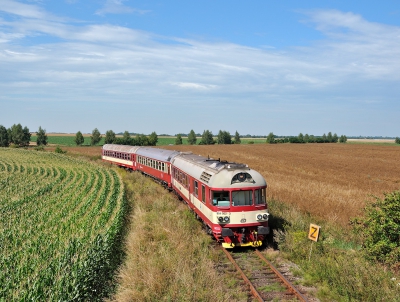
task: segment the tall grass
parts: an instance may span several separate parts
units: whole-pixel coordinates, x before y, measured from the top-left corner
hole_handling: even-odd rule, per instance
[[[351,232],[345,230],[337,225],[302,214],[297,207],[289,206],[274,200],[269,201],[270,210],[273,214],[270,223],[273,228],[274,239],[278,246],[283,256],[293,261],[301,267],[300,272],[304,279],[305,285],[318,287],[317,297],[322,301],[399,301],[400,288],[398,278],[394,273],[390,272],[387,268],[376,263],[365,260],[359,251],[360,247],[359,239]],[[321,226],[321,234],[317,243],[310,241],[307,237],[310,222],[316,223]]]
[[[210,237],[202,230],[201,225],[194,217],[186,205],[180,202],[171,194],[152,181],[137,173],[130,174],[123,172],[123,178],[126,185],[128,200],[131,200],[132,214],[130,218],[130,229],[126,244],[127,258],[119,274],[119,287],[112,301],[227,301],[232,299],[232,295],[226,291],[226,287],[216,271],[212,260],[214,251],[210,246]]]

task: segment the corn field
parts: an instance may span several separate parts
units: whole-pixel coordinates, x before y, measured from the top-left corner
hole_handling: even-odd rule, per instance
[[[54,153],[31,151],[15,149],[0,148],[0,301],[63,301],[100,300],[107,295],[112,276],[121,259],[121,250],[122,230],[126,206],[123,184],[119,176],[112,170],[81,160]]]

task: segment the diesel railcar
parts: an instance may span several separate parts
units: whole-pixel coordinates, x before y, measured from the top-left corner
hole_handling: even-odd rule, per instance
[[[261,245],[270,231],[268,224],[269,215],[266,200],[266,192],[267,184],[261,174],[244,164],[235,163],[208,158],[188,152],[181,152],[149,147],[109,145],[103,145],[102,156],[103,160],[108,161],[117,165],[134,170],[138,170],[150,176],[180,196],[204,223],[209,234],[213,235],[226,248],[249,246],[256,247]]]

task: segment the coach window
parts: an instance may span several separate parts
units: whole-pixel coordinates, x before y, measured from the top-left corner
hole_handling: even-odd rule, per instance
[[[206,186],[202,185],[202,202],[205,203],[206,203],[206,192],[205,187]]]
[[[248,190],[244,191],[233,191],[232,194],[232,205],[235,206],[247,206],[252,205],[253,201],[253,191],[251,190]]]
[[[198,196],[198,182],[196,181],[194,181],[194,193],[197,198]]]

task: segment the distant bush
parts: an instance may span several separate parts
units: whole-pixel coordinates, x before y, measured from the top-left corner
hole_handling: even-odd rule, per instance
[[[36,151],[44,151],[44,146],[43,145],[39,145],[34,148]]]
[[[254,144],[254,141],[248,141],[248,144]]]
[[[398,144],[400,144],[400,138],[398,137],[395,138],[395,143]]]
[[[63,150],[62,150],[58,145],[55,150],[56,153],[64,154],[68,152]]]

